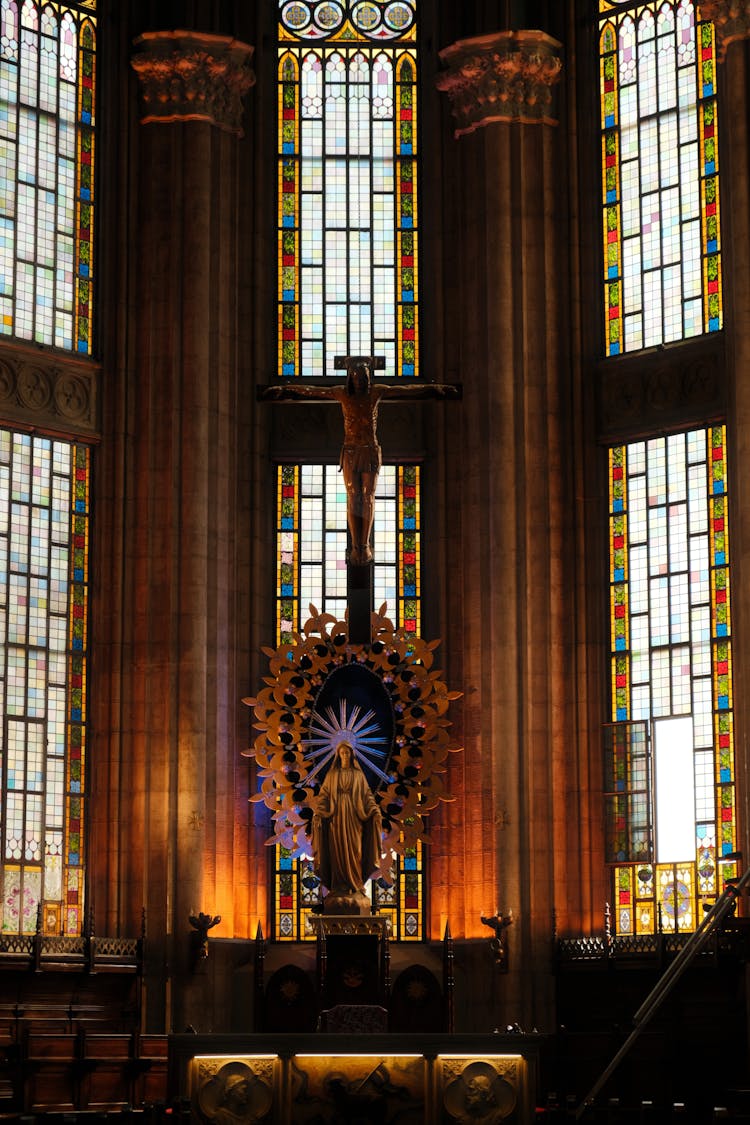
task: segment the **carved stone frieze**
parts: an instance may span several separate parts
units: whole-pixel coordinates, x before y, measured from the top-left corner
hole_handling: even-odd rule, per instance
[[[664,428],[704,423],[708,419],[726,416],[728,391],[723,358],[723,338],[710,336],[651,352],[605,360],[599,366],[597,377],[598,407],[598,434],[601,440],[626,440],[643,432],[659,420]]]
[[[144,33],[134,43],[139,52],[132,58],[132,65],[139,77],[142,108],[141,123],[166,123],[191,120],[206,121],[229,132],[242,136],[242,98],[255,81],[255,75],[248,65],[254,48],[229,37],[179,30]]]
[[[96,435],[98,431],[97,403],[100,372],[98,365],[89,361],[84,363],[75,358],[18,347],[0,353],[0,418],[6,422],[79,435]]]
[[[437,87],[448,94],[457,124],[455,130],[456,137],[495,122],[509,122],[557,124],[552,105],[552,88],[561,76],[561,43],[540,31],[507,31],[458,41],[440,52],[440,56],[447,69],[437,76]]]
[[[700,4],[700,13],[702,18],[712,20],[715,27],[719,60],[724,59],[728,45],[733,42],[750,37],[750,0],[703,0]]]

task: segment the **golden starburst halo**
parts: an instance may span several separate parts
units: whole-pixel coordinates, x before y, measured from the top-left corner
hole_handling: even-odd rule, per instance
[[[371,644],[350,644],[347,623],[309,606],[310,617],[301,630],[275,649],[262,649],[269,659],[269,671],[259,695],[242,700],[254,710],[257,735],[253,747],[242,753],[256,760],[262,788],[249,800],[264,803],[272,811],[273,834],[266,842],[271,845],[281,844],[295,856],[311,855],[309,830],[321,782],[340,742],[347,740],[370,782],[383,819],[383,854],[400,853],[426,838],[424,817],[441,802],[453,800],[443,783],[448,754],[462,749],[450,742],[448,706],[463,693],[449,690],[433,665],[437,640],[428,642],[393,626],[384,603],[372,616]]]

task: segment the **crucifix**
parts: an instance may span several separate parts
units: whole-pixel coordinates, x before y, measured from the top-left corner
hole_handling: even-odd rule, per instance
[[[258,399],[264,401],[334,400],[341,404],[344,424],[344,438],[339,461],[347,493],[347,520],[350,544],[347,554],[347,600],[349,612],[349,638],[354,643],[369,643],[372,594],[372,569],[373,555],[370,541],[373,523],[375,494],[382,457],[377,437],[377,419],[380,400],[446,398],[460,399],[461,385],[425,383],[395,384],[373,381],[372,372],[385,367],[384,356],[346,356],[335,358],[334,367],[347,371],[344,384],[309,384],[292,382],[262,386],[257,391]]]

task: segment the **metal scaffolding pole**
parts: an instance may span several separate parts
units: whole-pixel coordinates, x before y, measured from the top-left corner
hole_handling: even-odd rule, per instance
[[[633,1030],[576,1110],[575,1117],[576,1122],[591,1104],[640,1034],[643,1029],[711,935],[733,909],[742,889],[750,880],[750,867],[740,879],[727,885],[724,891],[706,914],[703,920],[652,990],[633,1017]]]

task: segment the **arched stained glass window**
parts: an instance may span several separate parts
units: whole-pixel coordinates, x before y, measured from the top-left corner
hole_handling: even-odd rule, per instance
[[[416,195],[417,153],[415,16],[414,1],[338,3],[333,0],[309,3],[281,1],[279,31],[279,376],[333,377],[335,355],[384,355],[384,376],[416,376],[418,369],[417,281],[418,228]]]
[[[600,51],[605,350],[608,357],[719,330],[722,325],[721,261],[716,93],[716,62],[713,24],[702,20],[693,0],[655,0],[651,3],[600,0]]]
[[[0,277],[0,334],[85,354],[92,352],[95,81],[95,4],[38,4],[30,0],[0,0]]]
[[[344,559],[347,533],[346,494],[342,478],[335,465],[287,464],[278,467],[277,532],[278,561],[277,614],[277,635],[279,642],[300,629],[307,617],[309,604],[340,618],[346,609],[346,573]],[[396,626],[417,634],[420,626],[420,467],[415,465],[384,465],[378,478],[373,532],[374,556],[374,609],[387,602],[389,616]],[[300,940],[314,937],[310,927],[311,910],[320,900],[319,882],[308,858],[297,859],[282,847],[276,847],[273,936],[278,940]],[[419,844],[394,859],[392,886],[381,880],[371,881],[367,888],[381,915],[390,919],[393,940],[422,940],[424,907],[422,849]]]
[[[2,861],[2,932],[10,934],[34,934],[39,924],[43,933],[75,936],[82,931],[84,905],[84,838],[86,715],[89,480],[89,450],[83,445],[0,429],[0,738]]]
[[[617,446],[610,450],[610,552],[612,721],[605,750],[607,857],[612,866],[616,929],[621,935],[693,930],[702,918],[701,903],[714,900],[727,878],[735,876],[736,822],[726,446],[725,426],[718,426]]]

